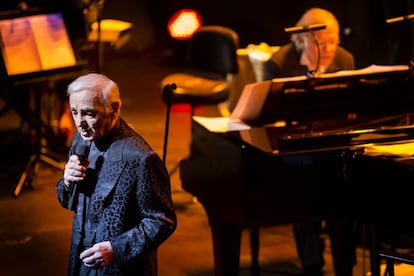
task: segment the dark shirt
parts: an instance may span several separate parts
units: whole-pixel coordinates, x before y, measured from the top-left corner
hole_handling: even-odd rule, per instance
[[[306,275],[322,275],[322,267],[324,263],[323,254],[323,247],[321,247],[321,242],[318,236],[320,234],[321,226],[320,221],[308,221],[310,222],[294,223],[294,234],[297,245],[298,254]],[[308,74],[308,68],[300,64],[300,59],[301,53],[295,48],[293,44],[287,44],[280,48],[265,65],[264,77],[268,80],[279,77],[288,77]],[[353,254],[349,253],[354,251],[353,230],[353,224],[335,224],[329,219],[326,224],[335,231],[330,231],[331,242],[333,250],[334,260],[338,259],[339,253],[336,248],[340,248],[341,252],[341,260],[337,261],[341,275],[352,275],[352,270]],[[355,69],[355,64],[353,55],[339,45],[332,63],[326,68],[326,73],[331,73],[343,70],[350,70]],[[313,156],[305,153],[286,157],[282,157],[285,163],[291,165],[307,167],[313,170],[314,162]],[[327,127],[331,124],[335,125],[338,121],[333,121],[329,120],[322,123]],[[341,233],[341,237],[334,238]],[[317,182],[323,181],[318,179]],[[309,175],[309,179],[313,177]]]
[[[85,205],[86,205],[84,209],[86,213],[85,215],[84,230],[84,244],[85,248],[90,247],[95,243],[94,231],[91,227],[89,203],[91,195],[93,193],[97,183],[99,173],[103,162],[108,156],[107,149],[116,138],[116,135],[119,129],[120,121],[118,121],[112,130],[104,137],[99,140],[95,142],[90,142],[90,148],[88,158],[89,162],[90,162],[87,168],[87,177],[84,183],[86,187],[83,191],[85,194]]]
[[[91,247],[94,243],[94,239],[93,230],[91,229],[91,225],[89,215],[89,203],[91,194],[93,190],[96,185],[97,177],[88,177],[87,180],[89,180],[84,183],[93,188],[88,188],[89,191],[85,192],[85,207],[84,209],[86,213],[84,217],[85,218],[84,227],[84,240],[83,244],[85,248]],[[87,168],[87,172],[89,175],[98,175],[99,166],[96,161],[104,157],[105,152],[100,150],[96,147],[94,143],[91,143],[90,152],[88,158],[90,162]]]
[[[264,76],[266,80],[279,77],[286,77],[304,75],[308,73],[307,67],[300,64],[300,60],[301,52],[297,50],[292,43],[283,46],[273,55],[269,61],[265,63],[264,67],[265,69]],[[342,47],[338,46],[335,56],[332,62],[327,69],[325,73],[329,73],[336,72],[342,70],[350,70],[355,69],[355,63],[353,55]]]

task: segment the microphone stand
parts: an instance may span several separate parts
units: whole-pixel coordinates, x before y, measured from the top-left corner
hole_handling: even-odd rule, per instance
[[[310,78],[314,76],[318,71],[320,66],[320,45],[314,33],[314,31],[325,29],[327,28],[326,24],[310,24],[312,25],[302,26],[297,26],[285,28],[285,32],[292,33],[296,33],[309,32],[311,35],[317,47],[317,61],[316,68],[313,70],[309,70],[306,75]]]
[[[163,155],[162,159],[164,166],[166,163],[167,148],[168,140],[169,125],[170,119],[170,112],[172,104],[172,97],[177,87],[175,83],[170,83],[172,84],[168,84],[162,89],[161,94],[163,100],[165,101],[167,109],[166,114],[165,129],[164,136]]]
[[[106,1],[102,0],[98,0],[97,3],[98,7],[97,22],[97,55],[98,69],[98,73],[103,73],[103,61],[104,57],[103,56],[103,45],[101,35],[101,27],[103,10],[104,2]]]
[[[320,46],[319,42],[317,38],[312,30],[309,30],[309,32],[311,35],[317,47],[317,59],[316,68],[314,70],[310,70],[307,74],[308,77],[314,77],[318,72],[320,65]]]

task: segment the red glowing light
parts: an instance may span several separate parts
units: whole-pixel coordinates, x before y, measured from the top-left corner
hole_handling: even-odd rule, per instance
[[[201,18],[198,12],[194,10],[188,9],[183,9],[175,13],[170,19],[167,26],[170,36],[175,39],[182,40],[190,38],[193,34],[195,32],[201,27]]]

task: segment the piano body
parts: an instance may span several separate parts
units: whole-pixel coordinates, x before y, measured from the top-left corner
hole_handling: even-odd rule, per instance
[[[380,154],[367,154],[367,147],[383,145],[408,145],[414,141],[414,126],[411,121],[414,108],[414,82],[412,68],[408,67],[399,70],[389,70],[372,73],[358,71],[325,77],[314,77],[288,81],[275,79],[265,85],[266,92],[260,111],[254,119],[246,121],[247,128],[216,133],[203,121],[193,117],[190,157],[180,162],[180,174],[183,188],[198,198],[207,214],[212,233],[215,265],[215,275],[239,275],[239,267],[241,229],[257,229],[262,226],[292,223],[314,218],[348,220],[375,226],[392,223],[404,223],[410,210],[410,199],[414,186],[410,184],[414,176],[414,158]],[[373,275],[379,275],[378,260],[374,254],[378,240],[372,235],[371,254],[371,267]],[[282,126],[275,125],[276,121],[283,121]],[[253,249],[253,254],[257,254],[257,243]]]

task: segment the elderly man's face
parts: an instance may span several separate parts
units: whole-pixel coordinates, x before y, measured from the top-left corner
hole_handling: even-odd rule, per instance
[[[90,141],[91,140],[95,141],[105,135],[111,129],[112,125],[112,117],[110,112],[105,112],[105,108],[98,98],[96,93],[91,91],[81,91],[70,95],[69,100],[70,107],[72,114],[73,119],[78,131],[84,140]]]
[[[339,41],[338,32],[327,29],[314,32],[315,37],[319,43],[320,55],[319,71],[324,72],[331,63],[335,55]],[[305,36],[304,43],[302,49],[302,54],[307,56],[308,60],[309,60],[316,65],[318,57],[318,46],[315,41],[311,34],[307,33]]]

